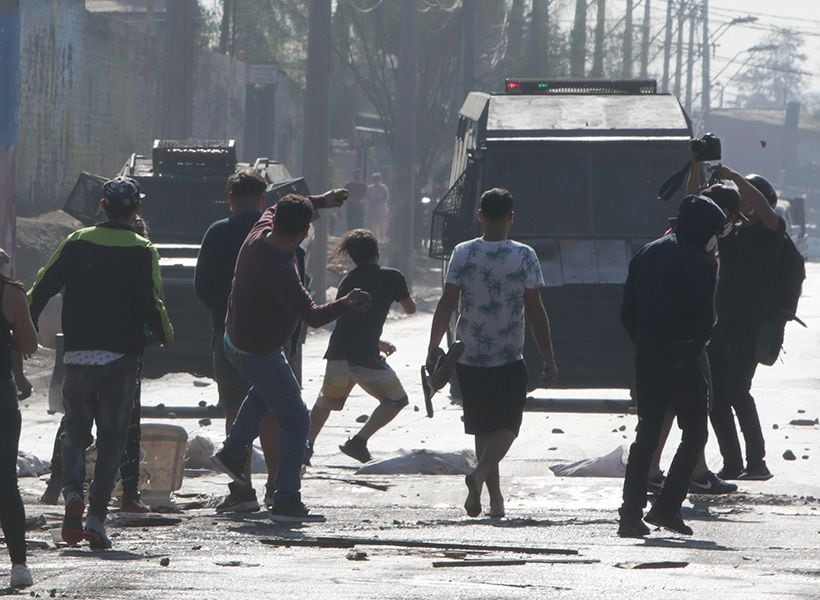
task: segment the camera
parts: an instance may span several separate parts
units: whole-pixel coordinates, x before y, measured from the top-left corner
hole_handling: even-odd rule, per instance
[[[691,152],[694,158],[699,162],[719,161],[721,158],[721,142],[718,137],[711,133],[707,133],[699,139],[694,139],[689,142]]]

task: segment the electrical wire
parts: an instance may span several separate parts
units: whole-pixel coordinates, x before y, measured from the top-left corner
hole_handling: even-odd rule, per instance
[[[365,14],[372,12],[378,8],[382,4],[384,0],[376,0],[375,4],[368,8],[362,8],[356,5],[353,0],[347,0],[348,4],[355,10],[360,13]]]

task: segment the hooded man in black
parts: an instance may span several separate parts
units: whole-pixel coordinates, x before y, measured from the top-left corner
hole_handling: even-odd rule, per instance
[[[621,317],[624,327],[636,345],[635,368],[635,391],[639,421],[635,441],[631,446],[626,471],[618,534],[623,537],[640,537],[649,534],[649,528],[641,521],[646,503],[647,479],[651,457],[658,442],[665,413],[670,406],[682,431],[682,438],[661,493],[645,519],[649,523],[688,535],[693,531],[682,521],[680,511],[696,461],[707,441],[708,364],[703,353],[714,323],[714,296],[716,281],[716,270],[707,252],[714,248],[726,222],[726,216],[716,204],[706,197],[693,195],[685,198],[681,204],[675,231],[644,246],[632,259],[624,291]]]

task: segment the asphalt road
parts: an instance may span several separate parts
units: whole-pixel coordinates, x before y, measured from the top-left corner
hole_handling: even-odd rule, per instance
[[[358,427],[354,418],[372,410],[374,402],[357,390],[343,412],[331,416],[304,482],[303,497],[311,508],[326,515],[328,522],[288,530],[272,523],[263,512],[240,516],[219,516],[210,507],[225,490],[226,477],[214,474],[186,478],[177,502],[202,504],[170,516],[183,520],[176,525],[126,527],[111,523],[114,551],[98,552],[54,546],[48,527],[59,526],[60,510],[36,503],[45,482],[34,478],[20,479],[29,516],[44,515],[47,524],[28,533],[34,547],[29,558],[36,584],[30,591],[36,597],[103,598],[569,598],[587,599],[696,598],[750,599],[820,598],[820,432],[818,426],[789,425],[790,421],[820,417],[818,361],[820,357],[820,265],[811,264],[800,313],[810,328],[788,327],[784,360],[771,368],[761,368],[754,389],[768,443],[768,463],[776,477],[768,482],[741,482],[739,493],[723,497],[690,497],[683,514],[696,531],[692,539],[656,532],[643,541],[621,539],[614,535],[622,481],[619,477],[555,478],[548,466],[604,455],[630,442],[636,420],[633,415],[527,412],[521,434],[501,468],[508,519],[467,518],[462,507],[465,491],[462,477],[439,475],[355,475],[355,463],[336,449]],[[423,354],[431,315],[390,320],[384,334],[400,348],[391,360],[410,393],[412,405],[370,443],[376,459],[402,448],[453,451],[470,448],[471,440],[461,431],[460,410],[443,395],[437,397],[435,418],[425,418],[417,372]],[[215,402],[215,385],[195,384],[192,375],[178,374],[145,383],[144,406]],[[47,459],[59,415],[47,415],[44,390],[25,403],[22,448]],[[309,336],[305,362],[305,401],[311,406],[321,382],[327,331]],[[220,440],[221,421],[201,427],[196,420],[175,420],[189,432]],[[476,560],[530,561],[522,564],[433,567],[433,562]],[[286,538],[309,544],[316,538],[335,538],[329,547],[276,545]],[[588,397],[624,397],[624,391],[589,391]],[[706,459],[719,467],[717,446],[710,439]],[[417,542],[441,542],[454,548],[417,547]],[[668,464],[676,442],[673,432],[664,460]],[[543,549],[570,550],[574,554],[545,554]],[[786,449],[796,454],[796,461],[783,460]],[[265,477],[255,477],[260,497]]]

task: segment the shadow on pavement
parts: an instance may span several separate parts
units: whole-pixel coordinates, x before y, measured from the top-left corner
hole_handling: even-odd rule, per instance
[[[618,521],[614,519],[565,519],[559,520],[527,518],[506,518],[500,519],[487,517],[479,519],[447,519],[423,521],[417,521],[416,526],[424,527],[437,526],[468,526],[485,525],[502,528],[513,528],[582,525],[617,525]]]
[[[165,556],[160,554],[155,555],[143,554],[125,551],[107,550],[90,550],[74,548],[76,549],[66,549],[61,552],[60,556],[65,557],[92,558],[115,561],[124,561],[141,560]]]
[[[733,552],[737,549],[718,544],[714,541],[693,539],[669,538],[645,538],[643,546],[670,548],[685,548],[701,550],[720,551],[728,551]]]

